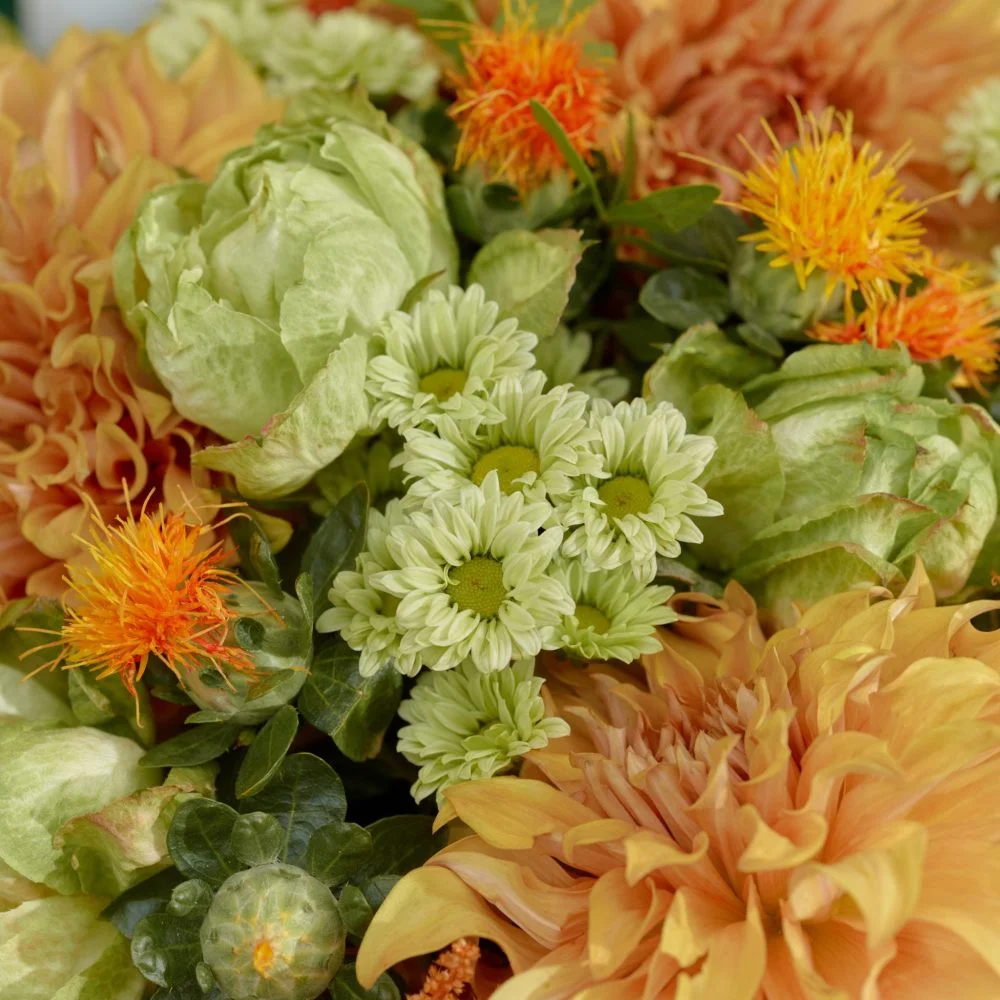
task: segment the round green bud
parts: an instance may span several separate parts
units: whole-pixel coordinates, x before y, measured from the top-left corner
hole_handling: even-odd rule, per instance
[[[200,930],[203,956],[221,990],[233,1000],[313,1000],[327,988],[344,958],[345,930],[336,900],[326,886],[301,869],[282,863],[272,863],[234,874],[219,888]]]

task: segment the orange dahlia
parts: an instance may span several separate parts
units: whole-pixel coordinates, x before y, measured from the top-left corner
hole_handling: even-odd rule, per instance
[[[596,146],[605,120],[609,89],[604,69],[587,63],[580,43],[571,35],[574,22],[550,31],[537,27],[532,9],[516,10],[508,3],[503,27],[497,31],[480,23],[472,27],[470,39],[462,46],[463,70],[451,78],[457,97],[449,112],[459,125],[461,135],[456,154],[456,166],[481,163],[491,178],[509,182],[526,190],[535,186],[566,165],[564,156],[531,111],[532,101],[542,105],[562,127],[574,149],[587,160]]]
[[[723,600],[684,594],[674,602],[684,617],[662,634],[663,652],[645,657],[643,675],[603,667],[550,669],[548,685],[554,708],[574,726],[571,735],[531,754],[525,774],[452,786],[439,822],[457,818],[472,831],[399,882],[376,915],[357,957],[362,984],[401,959],[470,935],[492,940],[507,954],[513,977],[491,994],[494,1000],[937,1000],[994,1000],[1000,990],[1000,634],[979,632],[970,621],[992,603],[940,608],[920,567],[900,596],[860,589],[831,597],[805,611],[794,626],[769,636],[747,594],[731,583]]]
[[[0,46],[0,603],[23,594],[58,596],[63,590],[64,563],[79,558],[91,503],[109,520],[127,512],[120,483],[126,480],[128,501],[153,494],[174,507],[210,484],[207,473],[191,471],[187,458],[204,432],[180,420],[165,394],[141,367],[134,342],[120,320],[110,292],[111,254],[145,193],[176,179],[175,167],[208,177],[230,148],[250,142],[258,126],[278,116],[281,106],[267,99],[252,69],[217,38],[178,80],[166,80],[151,63],[142,37],[91,36],[75,31],[67,34],[44,63],[14,46]]]

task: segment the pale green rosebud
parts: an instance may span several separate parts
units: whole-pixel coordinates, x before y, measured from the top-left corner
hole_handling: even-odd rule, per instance
[[[343,961],[345,930],[338,906],[329,889],[303,870],[283,863],[272,863],[234,874],[220,887],[204,920],[200,934],[203,957],[220,989],[232,1000],[313,1000],[325,991]]]

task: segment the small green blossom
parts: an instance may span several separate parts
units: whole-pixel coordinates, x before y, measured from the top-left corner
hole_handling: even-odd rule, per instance
[[[519,491],[532,500],[548,499],[553,504],[569,496],[581,475],[601,476],[602,461],[593,446],[598,436],[586,419],[588,396],[562,385],[546,393],[544,373],[534,371],[520,377],[509,376],[497,382],[486,398],[487,404],[502,416],[499,422],[460,421],[441,415],[433,431],[416,429],[407,433],[402,458],[406,477],[412,481],[411,494],[422,497],[469,482],[480,484],[491,470],[497,472],[504,493]]]
[[[1000,77],[986,81],[966,94],[956,109],[947,119],[949,134],[944,144],[944,151],[948,155],[950,168],[962,177],[958,192],[958,201],[964,205],[971,203],[981,191],[988,201],[996,201],[1000,194]]]
[[[531,352],[537,340],[534,334],[520,330],[516,319],[499,320],[499,305],[487,301],[482,286],[474,285],[467,290],[452,286],[446,294],[434,289],[408,313],[391,313],[379,330],[385,349],[370,360],[366,388],[372,403],[371,419],[376,427],[384,423],[401,431],[429,424],[442,413],[458,420],[474,419],[499,420],[502,416],[486,406],[483,398],[497,381],[507,375],[522,375],[531,369],[535,360]]]
[[[564,617],[560,639],[562,648],[583,659],[633,661],[641,655],[658,651],[661,645],[655,635],[656,626],[676,620],[677,616],[667,604],[674,590],[667,586],[648,585],[636,579],[629,566],[589,573],[578,559],[569,560],[562,558],[553,563],[551,574],[562,582],[576,603],[574,612]]]
[[[543,648],[556,648],[555,631],[562,615],[572,612],[573,602],[563,585],[546,573],[563,539],[562,528],[550,527],[552,507],[544,501],[529,501],[519,493],[504,495],[496,472],[491,472],[480,486],[469,484],[427,499],[423,505],[407,510],[407,519],[386,535],[385,546],[397,568],[370,574],[372,586],[399,599],[394,625],[402,632],[399,649],[420,658],[423,665],[436,670],[450,669],[469,659],[477,669],[486,672],[504,669],[513,659],[536,655]],[[357,637],[343,632],[346,640],[356,647]]]
[[[418,802],[435,792],[439,806],[443,803],[443,789],[456,783],[487,778],[511,768],[517,758],[569,733],[569,725],[560,718],[545,718],[545,705],[540,693],[544,680],[533,675],[533,660],[527,658],[497,672],[483,674],[470,662],[448,672],[424,674],[417,682],[408,699],[401,704],[399,714],[408,724],[399,731],[398,751],[421,770],[410,792]]]
[[[571,331],[565,326],[560,325],[551,336],[540,339],[534,350],[537,368],[545,374],[547,388],[565,384],[596,398],[603,398],[613,402],[621,400],[628,393],[629,380],[613,368],[606,368],[583,371],[593,351],[593,338],[585,331]]]
[[[603,456],[603,476],[585,476],[583,487],[557,509],[558,521],[567,528],[577,528],[567,535],[563,548],[564,555],[581,558],[590,572],[631,566],[637,579],[650,583],[656,574],[656,556],[678,556],[681,542],[700,542],[703,536],[691,517],[719,516],[723,508],[694,483],[713,455],[716,443],[710,437],[686,434],[685,417],[669,403],[661,403],[651,410],[642,398],[613,405],[602,399],[591,403],[591,425],[598,433],[597,451]]]

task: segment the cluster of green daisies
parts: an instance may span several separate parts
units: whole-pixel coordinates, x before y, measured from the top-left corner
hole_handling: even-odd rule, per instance
[[[583,387],[560,383],[538,366],[537,337],[501,314],[479,285],[429,293],[410,313],[394,312],[379,329],[380,347],[369,362],[366,387],[373,408],[370,479],[390,489],[401,471],[404,492],[370,513],[365,547],[352,570],[337,575],[318,630],[339,633],[360,655],[360,672],[370,676],[390,661],[403,675],[420,676],[403,706],[399,750],[421,770],[413,791],[418,800],[452,783],[495,774],[522,754],[569,730],[563,721],[545,717],[540,680],[533,677],[534,658],[544,649],[587,660],[631,660],[658,647],[654,629],[675,616],[666,604],[673,591],[655,583],[658,557],[672,558],[703,537],[692,518],[720,515],[723,509],[695,483],[716,449],[712,438],[687,434],[683,415],[669,403],[610,402],[624,387],[593,371]],[[564,377],[573,378],[573,356],[584,362],[590,343],[564,331],[556,335],[567,349],[555,357]]]

